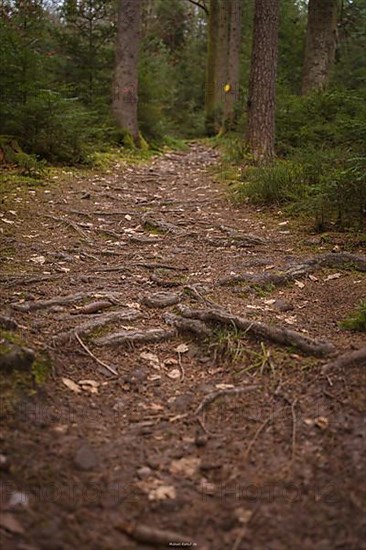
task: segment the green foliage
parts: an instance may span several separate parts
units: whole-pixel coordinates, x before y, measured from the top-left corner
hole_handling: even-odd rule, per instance
[[[355,331],[366,332],[366,301],[362,301],[356,311],[345,320],[341,323],[341,327],[347,330]]]
[[[257,204],[288,204],[297,213],[302,212],[315,218],[316,227],[321,231],[331,223],[336,224],[340,227],[360,227],[366,222],[366,161],[364,145],[366,141],[366,93],[359,91],[332,90],[322,93],[318,92],[307,97],[288,96],[280,96],[277,113],[278,154],[283,157],[268,165],[260,166],[253,165],[236,139],[232,139],[231,147],[225,144],[226,155],[234,162],[239,162],[242,166],[239,182],[233,187],[234,199],[239,200],[248,199]]]
[[[234,192],[237,199],[245,197],[249,198],[252,202],[259,204],[281,204],[286,202],[290,202],[303,195],[305,190],[304,181],[304,171],[302,166],[290,161],[278,160],[270,165],[258,166],[248,166],[242,170],[242,183],[238,185],[234,188]]]

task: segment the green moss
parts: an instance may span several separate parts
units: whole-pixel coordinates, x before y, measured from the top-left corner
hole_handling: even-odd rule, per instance
[[[346,319],[340,323],[341,328],[348,330],[360,332],[366,332],[366,299],[360,303],[358,308]]]
[[[41,356],[35,360],[32,366],[32,372],[36,385],[41,385],[45,383],[48,378],[49,374],[51,370],[52,366],[51,362],[49,358],[45,356]]]

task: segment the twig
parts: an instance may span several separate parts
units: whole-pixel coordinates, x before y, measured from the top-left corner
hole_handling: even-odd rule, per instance
[[[182,356],[180,352],[178,352],[178,359],[179,365],[181,372],[181,377],[180,381],[183,382],[185,378],[185,372],[184,367],[182,363]]]
[[[272,419],[274,415],[270,416],[259,426],[250,442],[249,443],[246,451],[244,457],[245,462],[249,457],[251,450],[260,434]]]
[[[101,360],[94,355],[85,344],[77,333],[76,332],[74,333],[75,337],[81,346],[88,354],[91,357],[99,364],[105,368],[114,375],[118,377],[118,375],[117,371]]]
[[[228,395],[237,395],[253,390],[257,389],[261,386],[259,384],[250,385],[241,387],[231,388],[216,391],[209,394],[205,397],[195,411],[195,415],[198,416],[207,406],[215,401],[219,398]]]
[[[296,446],[296,414],[295,407],[297,403],[297,399],[296,399],[291,403],[292,423],[292,460],[293,462],[295,458]]]

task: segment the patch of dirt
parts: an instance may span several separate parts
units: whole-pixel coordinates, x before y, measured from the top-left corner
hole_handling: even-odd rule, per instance
[[[339,354],[363,347],[364,335],[341,330],[339,324],[366,294],[366,273],[351,264],[336,268],[324,266],[282,284],[255,285],[244,281],[221,285],[222,278],[247,273],[281,273],[317,255],[347,251],[362,257],[363,246],[346,236],[328,234],[326,239],[310,236],[279,212],[268,213],[246,206],[237,209],[227,199],[224,188],[209,175],[218,160],[217,152],[194,143],[186,153],[169,153],[141,167],[116,168],[112,173],[70,177],[25,193],[19,189],[9,190],[0,222],[2,230],[2,315],[17,322],[17,337],[38,354],[49,357],[52,367],[48,380],[41,385],[17,384],[1,410],[1,505],[0,528],[3,548],[23,550],[157,548],[193,545],[201,549],[255,550],[365,548],[365,365],[360,364],[324,371],[321,367],[332,359],[304,355],[297,348],[281,346],[235,325],[223,326],[197,319],[184,327],[178,318],[183,307],[206,310],[214,308],[271,327],[284,327],[310,339],[330,341]]]

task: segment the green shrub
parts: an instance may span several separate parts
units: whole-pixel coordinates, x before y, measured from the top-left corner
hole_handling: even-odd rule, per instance
[[[290,161],[278,160],[270,165],[258,166],[249,166],[244,169],[241,177],[242,181],[234,187],[234,194],[240,201],[244,198],[248,198],[253,202],[259,204],[280,204],[297,200],[306,195],[306,182],[304,178],[304,171],[302,166]]]

